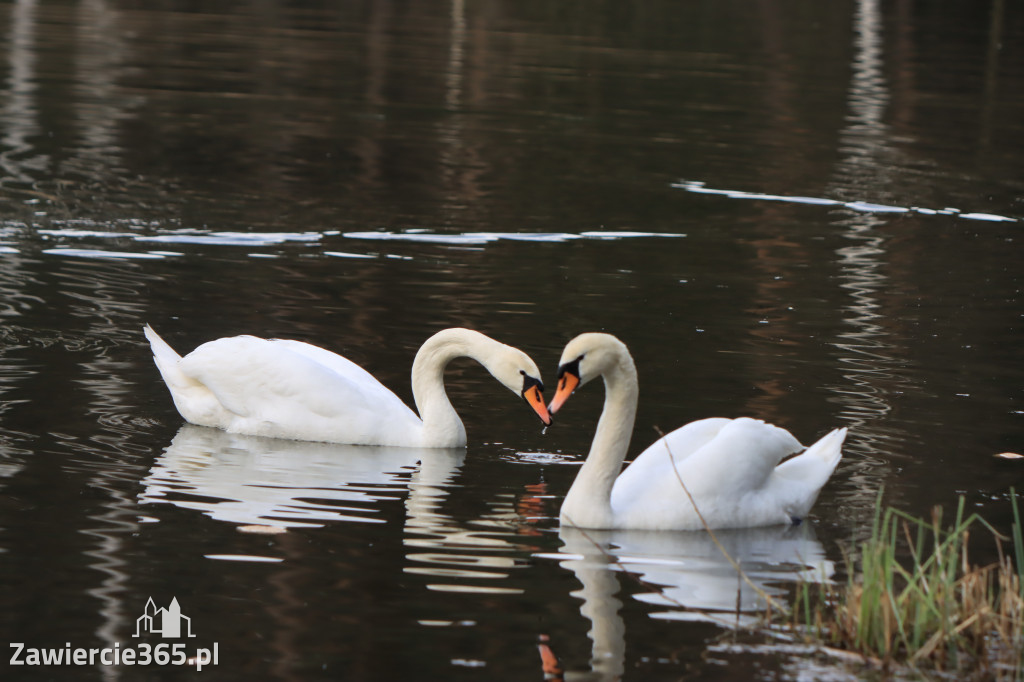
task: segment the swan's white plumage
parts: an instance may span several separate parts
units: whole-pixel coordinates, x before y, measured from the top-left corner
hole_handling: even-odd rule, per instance
[[[588,458],[564,501],[561,514],[563,522],[585,528],[618,528],[664,530],[696,530],[704,527],[731,528],[791,523],[804,518],[839,461],[846,428],[836,429],[797,456],[787,459],[804,448],[787,430],[751,418],[709,418],[687,424],[656,441],[619,474],[627,449],[635,415],[637,391],[636,371],[625,345],[606,334],[585,334],[569,343],[562,355],[562,365],[579,359],[580,385],[601,375],[607,384],[605,406]],[[555,395],[553,413],[568,395]],[[704,521],[695,513],[694,502]]]
[[[242,336],[223,338],[205,343],[182,358],[147,325],[144,331],[151,344],[155,361],[181,415],[189,422],[241,434],[340,443],[418,447],[457,447],[465,445],[465,430],[443,390],[443,368],[452,358],[467,355],[478,360],[511,390],[516,390],[515,382],[523,379],[518,370],[540,377],[535,365],[524,353],[471,330],[451,329],[440,332],[424,343],[414,365],[413,382],[419,408],[426,424],[391,391],[360,366],[337,354],[303,342]]]

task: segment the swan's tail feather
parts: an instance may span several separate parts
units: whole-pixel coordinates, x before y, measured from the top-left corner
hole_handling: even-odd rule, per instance
[[[171,389],[190,383],[186,377],[182,374],[177,365],[181,358],[147,323],[144,328],[144,334],[149,341],[155,362],[164,380]]]
[[[808,456],[812,456],[820,460],[828,468],[828,473],[827,478],[835,468],[842,456],[841,449],[848,431],[847,427],[835,429],[809,447],[803,454]]]
[[[794,518],[802,518],[813,505],[821,489],[831,476],[842,457],[841,449],[847,433],[847,427],[842,427],[832,431],[807,448],[803,453],[780,464],[774,471],[775,485],[779,486],[778,493],[780,498],[788,501],[784,505],[790,516]]]
[[[146,324],[144,327],[144,333],[150,344],[155,357],[159,358],[162,357],[171,360],[180,360],[180,356],[154,331],[150,325]]]

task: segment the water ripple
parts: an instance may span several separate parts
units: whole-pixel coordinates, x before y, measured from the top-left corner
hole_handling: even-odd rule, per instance
[[[379,502],[397,498],[403,490],[411,468],[416,466],[424,453],[412,448],[379,448],[279,440],[232,434],[219,430],[184,424],[143,482],[145,489],[138,497],[141,504],[169,503],[180,508],[198,511],[212,518],[241,526],[256,525],[280,528],[319,527],[330,521],[381,523]]]

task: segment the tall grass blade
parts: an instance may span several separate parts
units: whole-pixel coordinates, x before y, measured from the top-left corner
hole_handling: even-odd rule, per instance
[[[817,601],[812,599],[809,585],[798,591],[799,609],[793,608],[792,617],[805,619],[804,632],[837,647],[854,651],[884,667],[901,666],[920,673],[926,668],[945,671],[962,679],[1024,680],[1024,528],[1015,490],[1011,490],[1014,529],[1008,539],[976,514],[967,514],[965,498],[960,498],[951,524],[944,528],[942,509],[937,507],[926,521],[893,509],[883,509],[881,495],[877,498],[870,538],[859,545],[859,570],[855,570],[855,558],[847,556],[848,582],[826,598],[821,587]],[[991,532],[999,550],[999,561],[985,567],[971,564],[971,531],[980,525]],[[1013,550],[1009,556],[1002,552],[1002,541],[1012,542]]]

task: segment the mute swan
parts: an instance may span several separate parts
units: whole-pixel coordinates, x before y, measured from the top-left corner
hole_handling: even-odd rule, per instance
[[[569,342],[561,356],[556,393],[548,409],[554,415],[577,388],[597,377],[604,377],[606,392],[605,402],[589,454],[561,506],[561,522],[583,528],[608,529],[696,530],[704,527],[694,508],[694,503],[710,528],[730,528],[797,523],[806,515],[839,461],[846,428],[835,429],[799,455],[783,462],[784,458],[804,448],[788,431],[750,418],[711,418],[692,422],[659,439],[619,474],[627,451],[636,412],[638,386],[635,365],[625,345],[612,335],[586,332]],[[680,483],[680,478],[693,498],[692,503]]]
[[[471,330],[457,328],[444,330],[430,337],[417,352],[412,369],[412,391],[421,418],[365,370],[345,358],[324,349],[298,341],[241,336],[218,339],[201,345],[183,359],[147,325],[143,330],[149,340],[157,366],[182,417],[193,424],[220,428],[233,433],[289,439],[353,444],[416,447],[463,447],[466,443],[465,427],[444,392],[443,371],[452,358],[473,357],[510,390],[521,395],[546,425],[552,421],[542,398],[543,387],[537,366],[525,353]]]

